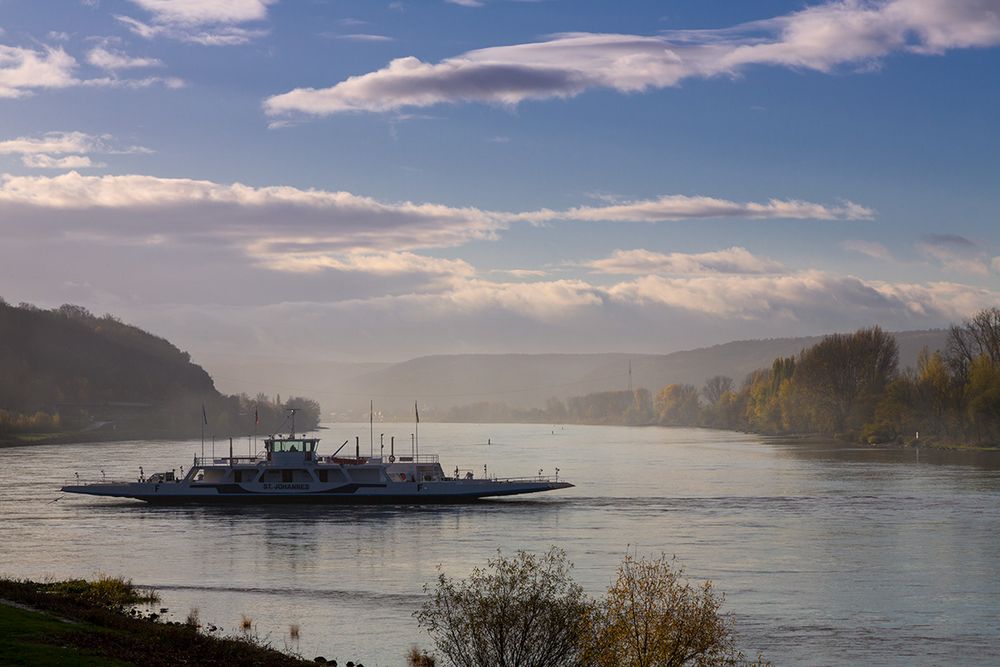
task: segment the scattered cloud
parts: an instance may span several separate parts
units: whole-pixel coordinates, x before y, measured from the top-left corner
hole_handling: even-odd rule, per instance
[[[727,274],[771,274],[784,272],[785,268],[781,263],[767,258],[758,257],[741,247],[733,247],[723,250],[700,253],[683,253],[677,252],[666,254],[642,249],[614,251],[610,257],[586,262],[584,266],[598,273],[635,275],[702,274],[720,273]]]
[[[984,276],[990,274],[990,259],[984,249],[977,243],[960,235],[950,234],[934,234],[925,236],[917,245],[917,249],[923,254],[941,265],[945,270],[962,273],[970,273]]]
[[[335,39],[347,41],[366,42],[391,42],[395,41],[394,38],[384,35],[364,33],[351,33],[349,34],[325,34],[323,35]]]
[[[61,48],[44,47],[40,50],[10,46],[0,45],[0,98],[15,98],[25,96],[39,89],[53,89],[70,87],[80,84],[73,73],[77,65],[76,60]]]
[[[89,157],[84,155],[71,155],[63,157],[55,157],[44,154],[27,154],[21,156],[22,163],[29,168],[44,169],[57,169],[61,170],[85,168],[98,167],[106,166],[98,163],[93,163]]]
[[[35,49],[0,45],[0,98],[16,98],[28,96],[42,89],[60,89],[74,87],[99,87],[140,88],[158,84],[171,88],[181,87],[185,84],[181,79],[174,77],[149,77],[142,79],[122,79],[115,76],[85,79],[77,78],[75,74],[78,64],[75,58],[59,48],[45,46],[39,49]],[[113,57],[113,53],[104,51],[109,57]]]
[[[841,243],[841,247],[849,251],[859,253],[875,259],[884,260],[892,260],[893,258],[889,250],[881,243],[861,240],[846,240]]]
[[[836,206],[830,206],[798,200],[771,199],[765,203],[751,202],[740,202],[704,196],[666,195],[656,199],[619,202],[597,207],[589,206],[576,207],[563,211],[545,209],[518,215],[519,219],[538,223],[556,220],[655,222],[708,218],[797,219],[842,220],[864,220],[873,218],[875,214],[871,209],[848,201]]]
[[[497,215],[474,208],[458,208],[435,204],[387,203],[349,193],[279,186],[253,187],[241,184],[221,184],[209,181],[136,175],[86,176],[73,172],[51,177],[3,175],[0,180],[0,227],[26,230],[25,218],[47,219],[46,234],[60,228],[63,233],[86,233],[90,239],[111,244],[145,242],[154,237],[161,243],[199,243],[234,247],[269,265],[275,265],[278,253],[299,261],[296,271],[311,263],[319,268],[324,254],[335,257],[356,250],[397,252],[419,248],[458,246],[475,239],[493,239],[506,224]]]
[[[441,259],[415,254],[411,252],[387,252],[375,253],[368,251],[349,251],[340,255],[333,255],[323,252],[299,252],[292,254],[282,252],[277,247],[278,251],[258,257],[261,265],[274,270],[301,273],[315,272],[326,270],[387,276],[414,274],[441,276],[472,276],[475,272],[473,267],[462,259]]]
[[[615,285],[607,290],[612,299],[629,304],[666,306],[723,318],[746,319],[778,318],[793,321],[822,317],[850,321],[859,319],[873,321],[907,318],[933,318],[939,321],[955,320],[995,303],[1000,293],[989,289],[944,282],[921,284],[868,281],[852,276],[841,276],[819,271],[804,271],[785,275],[769,276],[740,276],[720,275],[679,278],[648,276]]]
[[[626,94],[679,85],[684,79],[740,75],[747,67],[765,65],[829,72],[841,66],[869,67],[891,53],[939,54],[952,49],[987,47],[1000,44],[1000,15],[993,0],[834,0],[785,15],[717,30],[674,30],[655,35],[572,33],[554,35],[545,41],[479,49],[431,64],[410,56],[393,60],[383,69],[349,78],[329,88],[299,88],[265,99],[264,108],[271,115],[293,114],[324,115],[353,111],[384,112],[406,107],[423,107],[444,103],[476,102],[512,106],[529,99],[568,98],[594,88],[609,88]]]
[[[151,13],[157,22],[193,25],[237,23],[264,20],[267,16],[268,5],[276,4],[277,0],[131,0],[132,3]]]
[[[23,164],[29,168],[52,169],[69,169],[102,167],[106,165],[93,162],[87,153],[108,154],[150,153],[150,149],[140,146],[119,146],[111,135],[96,136],[77,131],[72,132],[50,132],[37,137],[21,137],[0,142],[0,155],[19,155]]]
[[[160,67],[163,63],[159,60],[154,58],[134,57],[119,51],[113,50],[103,47],[96,47],[87,54],[87,60],[91,64],[102,69],[114,71],[122,69]]]
[[[263,28],[244,28],[241,24],[263,21],[267,18],[267,8],[278,0],[130,0],[136,5],[150,14],[151,18],[148,22],[124,15],[117,15],[117,19],[135,34],[147,39],[162,37],[211,46],[224,46],[245,44],[268,33]]]
[[[482,0],[445,0],[447,3],[465,7],[476,8],[485,6]]]

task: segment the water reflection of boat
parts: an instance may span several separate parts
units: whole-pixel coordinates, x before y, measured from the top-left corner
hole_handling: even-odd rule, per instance
[[[172,470],[145,476],[141,470],[137,481],[127,482],[104,480],[85,483],[78,479],[61,488],[63,492],[103,496],[132,498],[159,504],[195,503],[317,503],[358,504],[461,503],[479,499],[532,493],[573,487],[569,482],[558,480],[558,468],[554,477],[543,476],[508,478],[489,477],[484,469],[482,477],[456,468],[453,475],[446,475],[436,455],[384,456],[362,456],[357,449],[353,457],[338,456],[340,449],[332,455],[324,456],[318,453],[319,438],[296,436],[294,430],[287,436],[273,436],[264,440],[264,452],[255,456],[195,457],[192,467],[182,476]]]

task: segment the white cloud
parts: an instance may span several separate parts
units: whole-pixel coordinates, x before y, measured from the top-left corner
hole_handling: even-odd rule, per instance
[[[96,47],[89,52],[87,56],[88,62],[97,67],[108,70],[117,70],[122,69],[155,67],[162,66],[162,62],[154,58],[133,57],[119,51],[110,50],[103,47]]]
[[[267,6],[277,3],[277,0],[130,0],[135,4],[151,13],[158,22],[194,25],[226,23],[237,23],[262,20],[267,17]]]
[[[984,250],[975,242],[962,236],[953,234],[935,234],[924,236],[917,248],[922,254],[940,264],[944,270],[961,273],[970,273],[985,276],[990,273],[990,259]]]
[[[84,155],[71,155],[59,158],[44,154],[25,154],[21,156],[22,163],[29,168],[46,169],[72,169],[98,167],[105,165],[93,163],[89,157]]]
[[[258,28],[244,28],[240,24],[267,19],[267,8],[278,0],[132,0],[132,2],[151,14],[151,21],[147,22],[121,15],[115,17],[134,33],[145,38],[163,37],[210,46],[223,46],[243,44],[267,34],[266,30]]]
[[[86,176],[72,172],[51,177],[3,175],[0,179],[0,226],[23,230],[30,227],[23,219],[45,219],[47,233],[57,228],[66,233],[86,232],[90,238],[110,243],[145,242],[154,236],[161,242],[218,244],[240,248],[252,257],[274,264],[277,254],[302,257],[298,270],[307,264],[320,262],[323,254],[335,256],[356,249],[396,251],[460,245],[475,239],[491,239],[507,224],[494,214],[477,209],[407,202],[387,203],[349,193],[279,186],[263,187],[138,175]]]
[[[1000,293],[984,288],[945,282],[921,284],[868,281],[852,276],[839,276],[819,271],[804,271],[792,274],[773,276],[742,276],[720,275],[679,278],[648,276],[615,285],[607,289],[611,298],[622,303],[644,306],[660,305],[730,319],[759,319],[775,317],[795,321],[818,317],[850,319],[865,318],[876,322],[884,319],[933,318],[937,321],[957,320],[998,301]]]
[[[466,7],[474,8],[483,7],[485,3],[480,0],[446,0],[447,3],[461,6]]]
[[[395,41],[394,38],[384,35],[364,33],[352,33],[350,34],[334,34],[328,35],[334,39],[347,41],[366,42],[390,42]]]
[[[841,65],[865,65],[896,52],[938,54],[950,49],[984,47],[1000,44],[1000,17],[995,0],[835,0],[780,17],[719,30],[673,31],[654,36],[580,33],[558,34],[545,41],[474,50],[432,65],[413,57],[398,58],[381,70],[349,78],[329,88],[299,88],[268,98],[263,105],[270,115],[294,113],[324,115],[352,111],[386,112],[409,106],[423,107],[441,103],[477,102],[513,106],[524,100],[574,96],[590,88],[608,88],[625,93],[674,86],[686,79],[737,75],[751,65],[770,65],[828,72]]]
[[[72,169],[106,166],[99,163],[94,163],[85,153],[114,154],[150,153],[150,149],[140,146],[118,146],[111,135],[96,136],[77,131],[72,132],[50,132],[37,137],[21,137],[0,142],[0,155],[20,155],[23,164],[31,168],[54,169]],[[65,156],[60,158],[52,157],[56,155]]]
[[[329,270],[340,272],[361,273],[383,276],[396,276],[410,274],[421,274],[431,276],[472,276],[475,272],[472,266],[463,260],[440,259],[407,252],[389,252],[351,251],[341,254],[333,254],[322,252],[303,252],[292,254],[280,252],[268,252],[270,244],[264,244],[257,259],[262,266],[275,270],[299,273],[305,273]]]
[[[781,263],[762,257],[758,257],[741,247],[733,247],[723,250],[700,253],[681,253],[677,252],[666,254],[643,249],[627,250],[615,250],[610,257],[589,261],[583,265],[599,273],[635,275],[650,274],[692,274],[715,273],[740,274],[769,274],[782,272],[786,269]]]
[[[44,47],[40,50],[0,45],[0,98],[16,98],[30,95],[40,89],[58,89],[82,86],[132,88],[145,87],[156,84],[162,84],[170,88],[180,87],[184,84],[180,79],[153,77],[136,80],[111,77],[80,79],[74,75],[78,65],[76,59],[68,54],[61,48]]]
[[[50,132],[38,137],[21,137],[9,140],[0,141],[0,154],[51,154],[84,153],[90,152],[98,146],[101,139],[82,132],[75,131],[73,132]]]
[[[80,84],[73,73],[77,65],[75,59],[60,48],[46,47],[40,50],[0,45],[0,98],[16,98],[31,94],[35,89],[64,88]]]
[[[806,219],[830,220],[845,219],[851,220],[872,218],[875,214],[872,210],[849,201],[837,206],[829,206],[805,201],[772,199],[765,203],[751,202],[739,202],[711,197],[676,195],[665,195],[656,199],[624,202],[601,207],[583,206],[562,211],[542,210],[521,214],[518,218],[534,222],[545,222],[551,220],[614,221],[633,222],[655,222],[705,218]]]
[[[892,260],[892,255],[888,249],[882,244],[875,242],[860,240],[846,240],[841,243],[841,247],[847,250],[868,256],[880,260]]]

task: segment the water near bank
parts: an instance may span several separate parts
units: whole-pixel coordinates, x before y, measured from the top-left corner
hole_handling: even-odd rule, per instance
[[[422,452],[439,452],[445,470],[488,467],[498,475],[553,473],[556,465],[578,488],[539,496],[461,507],[385,508],[346,507],[172,508],[71,496],[60,497],[55,488],[74,473],[127,477],[188,464],[199,443],[96,443],[7,449],[0,476],[0,574],[36,578],[118,574],[159,590],[164,602],[181,621],[195,605],[203,618],[233,631],[246,613],[275,647],[375,664],[396,665],[412,643],[428,646],[410,616],[440,562],[451,574],[463,574],[501,548],[543,550],[553,543],[567,549],[579,581],[596,594],[608,583],[628,544],[644,553],[675,553],[693,577],[713,579],[735,616],[743,647],[782,664],[997,664],[1000,660],[1000,537],[1000,454],[885,450],[694,429],[519,425],[421,424]],[[334,425],[322,434],[324,452],[368,431],[368,425]],[[408,444],[412,425],[377,425],[375,449],[380,431]],[[291,623],[301,628],[298,643],[288,636]]]

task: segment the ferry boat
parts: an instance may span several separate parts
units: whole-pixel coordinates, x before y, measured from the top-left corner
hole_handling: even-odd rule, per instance
[[[60,489],[68,493],[136,499],[155,504],[266,503],[394,504],[461,503],[481,499],[532,493],[569,488],[573,485],[552,475],[515,478],[489,477],[485,468],[482,477],[456,468],[453,475],[446,475],[436,455],[384,456],[361,456],[357,439],[354,457],[337,456],[347,441],[333,455],[323,456],[318,451],[319,438],[296,436],[293,429],[287,437],[279,435],[265,438],[263,452],[256,456],[233,456],[231,449],[229,457],[194,457],[193,464],[186,473],[170,470],[146,476],[140,467],[139,479],[127,482],[104,480],[85,483],[78,478]]]

